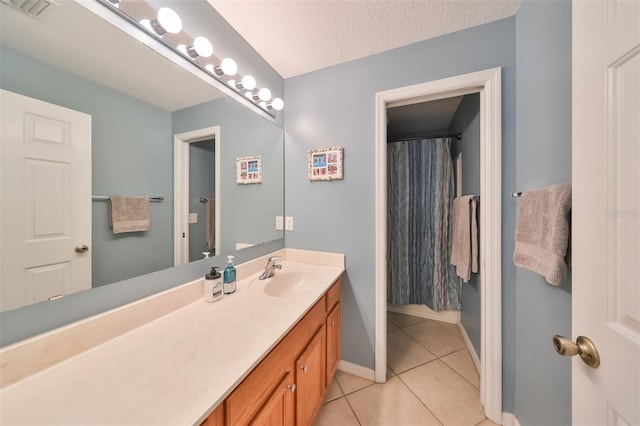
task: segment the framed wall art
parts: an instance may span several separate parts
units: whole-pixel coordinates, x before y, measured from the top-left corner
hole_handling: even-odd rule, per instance
[[[262,183],[262,163],[261,156],[249,156],[236,158],[236,182],[239,184],[258,184]]]
[[[308,151],[308,180],[312,181],[327,180],[338,180],[343,179],[343,147],[329,147],[331,148],[326,148],[311,150]]]

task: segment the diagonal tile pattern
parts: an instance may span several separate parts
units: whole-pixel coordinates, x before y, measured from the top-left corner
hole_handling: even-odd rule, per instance
[[[479,374],[456,325],[396,313],[388,312],[388,359],[387,380],[386,384],[377,384],[370,381],[341,371],[337,371],[315,425],[319,426],[368,425],[396,425],[495,426],[493,422],[485,418],[479,399]]]

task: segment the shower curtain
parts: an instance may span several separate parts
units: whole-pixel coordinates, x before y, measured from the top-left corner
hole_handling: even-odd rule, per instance
[[[387,215],[387,289],[388,304],[425,304],[434,311],[461,309],[461,289],[453,268],[449,263],[451,248],[452,224],[452,204],[454,193],[453,166],[450,151],[450,138],[420,139],[390,143],[387,147],[388,174]]]

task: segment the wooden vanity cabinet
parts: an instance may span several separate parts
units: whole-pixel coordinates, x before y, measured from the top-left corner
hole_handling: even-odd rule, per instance
[[[333,378],[340,356],[340,343],[341,279],[338,279],[327,292],[294,327],[266,356],[216,409],[205,421],[203,425],[211,426],[234,425],[282,425],[286,426],[301,425],[310,425],[317,415],[323,402],[328,385]]]

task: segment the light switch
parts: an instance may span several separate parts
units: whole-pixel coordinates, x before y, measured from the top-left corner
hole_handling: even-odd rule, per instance
[[[276,216],[276,230],[283,230],[284,228],[284,223],[283,216]]]
[[[286,219],[285,225],[285,229],[288,231],[293,231],[294,229],[294,221],[293,217],[287,216]]]
[[[197,213],[189,213],[188,218],[188,223],[190,224],[194,224],[198,222],[198,220]]]

